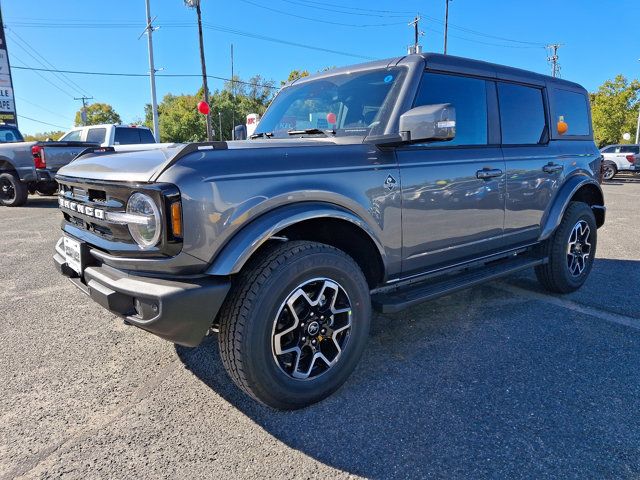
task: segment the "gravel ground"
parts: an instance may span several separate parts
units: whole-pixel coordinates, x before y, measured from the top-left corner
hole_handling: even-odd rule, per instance
[[[272,411],[249,400],[236,389],[222,368],[214,338],[193,349],[178,347],[123,323],[88,299],[57,274],[51,260],[61,221],[54,198],[33,197],[26,208],[0,210],[1,231],[0,352],[0,478],[50,478],[335,478],[364,477],[377,479],[442,477],[501,478],[639,478],[640,472],[640,303],[637,290],[640,283],[640,178],[622,177],[604,186],[609,218],[599,237],[598,256],[593,273],[583,289],[569,296],[550,296],[538,287],[532,274],[523,274],[452,295],[393,316],[375,316],[369,347],[356,371],[343,388],[326,401],[304,410],[286,413]]]

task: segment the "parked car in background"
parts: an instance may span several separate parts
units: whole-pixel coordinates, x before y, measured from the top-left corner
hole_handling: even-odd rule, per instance
[[[65,141],[25,142],[22,135],[15,126],[0,124],[0,205],[14,207],[23,205],[27,200],[29,193],[39,193],[43,195],[53,195],[57,190],[57,184],[54,178],[58,169],[72,161],[77,155],[88,147],[95,146],[97,144],[78,141]]]
[[[99,304],[135,326],[182,345],[197,346],[208,332],[217,331],[222,363],[237,386],[262,403],[280,409],[300,408],[325,398],[340,387],[354,369],[367,342],[372,308],[388,315],[452,292],[532,267],[544,288],[557,294],[575,291],[588,279],[596,252],[597,230],[605,221],[604,197],[599,182],[601,155],[594,142],[587,90],[573,82],[512,68],[437,53],[401,57],[320,73],[291,82],[277,94],[249,140],[179,145],[162,149],[118,152],[106,147],[88,151],[58,173],[63,231],[53,258],[59,271]]]
[[[636,144],[625,144],[623,145],[610,145],[605,147],[600,150],[604,158],[603,167],[603,178],[610,181],[619,171],[627,171],[640,172],[640,145]]]
[[[59,141],[81,141],[99,144],[101,146],[127,145],[136,144],[151,144],[157,142],[151,130],[147,127],[135,125],[99,124],[74,128],[61,137]]]

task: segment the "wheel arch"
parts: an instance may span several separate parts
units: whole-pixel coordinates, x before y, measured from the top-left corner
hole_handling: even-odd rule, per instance
[[[0,174],[2,173],[6,173],[13,172],[17,174],[17,171],[14,165],[7,159],[3,157],[0,157]]]
[[[334,246],[346,252],[360,265],[370,285],[377,285],[386,279],[386,254],[382,244],[365,221],[353,212],[341,206],[319,202],[304,202],[277,208],[260,216],[241,229],[229,240],[215,257],[206,272],[207,274],[227,276],[239,273],[247,261],[272,241],[301,240],[316,241]]]
[[[575,201],[580,201],[589,205],[593,210],[598,229],[604,224],[606,209],[604,205],[604,195],[601,187],[597,181],[591,177],[584,175],[575,175],[567,180],[556,196],[552,205],[546,214],[542,223],[543,227],[539,240],[544,240],[550,237],[559,225],[570,202]]]

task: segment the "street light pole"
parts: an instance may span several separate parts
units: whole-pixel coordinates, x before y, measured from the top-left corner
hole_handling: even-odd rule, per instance
[[[637,125],[635,142],[636,144],[640,144],[640,104],[639,107],[638,118]]]
[[[204,100],[209,106],[209,93],[207,81],[206,65],[205,61],[201,15],[200,0],[184,0],[186,6],[193,8],[195,7],[197,15],[199,40],[200,56],[202,71],[204,95]],[[211,112],[209,111],[206,116],[207,141],[213,141],[211,117]]]

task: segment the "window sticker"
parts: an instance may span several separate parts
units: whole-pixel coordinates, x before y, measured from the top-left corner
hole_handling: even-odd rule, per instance
[[[390,83],[393,79],[393,75],[388,75],[384,78],[384,82],[386,83]]]

